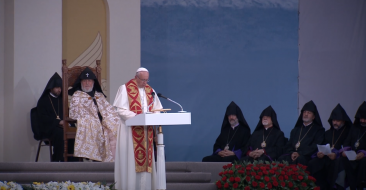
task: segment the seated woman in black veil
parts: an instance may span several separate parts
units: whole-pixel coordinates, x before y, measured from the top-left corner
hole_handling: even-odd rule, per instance
[[[213,147],[213,154],[209,156],[204,157],[201,162],[232,162],[240,159],[242,155],[245,146],[247,142],[250,137],[250,129],[244,117],[240,108],[232,101],[228,107],[227,107],[222,126],[220,135],[218,137]]]
[[[282,148],[285,144],[285,139],[284,134],[281,130],[277,120],[277,116],[275,112],[271,106],[269,106],[264,110],[263,110],[260,116],[260,119],[258,123],[256,128],[250,138],[244,150],[245,153],[241,159],[241,161],[247,161],[253,162],[254,160],[273,161],[277,159],[282,153]]]

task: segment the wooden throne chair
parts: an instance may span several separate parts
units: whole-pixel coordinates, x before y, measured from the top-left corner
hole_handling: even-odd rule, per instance
[[[70,127],[69,124],[73,123],[77,123],[77,121],[70,118],[69,117],[69,106],[68,89],[73,86],[76,80],[79,76],[81,73],[87,66],[75,66],[71,68],[68,68],[66,64],[66,59],[62,60],[62,85],[63,107],[63,111],[64,121],[63,125],[64,135],[64,161],[67,162],[67,161],[68,156],[73,156],[73,154],[68,153],[68,140],[71,139],[75,139],[76,133],[77,128],[73,127]],[[96,65],[98,65],[94,68],[89,67],[96,76],[100,84],[101,84],[101,73],[100,60],[96,60]]]

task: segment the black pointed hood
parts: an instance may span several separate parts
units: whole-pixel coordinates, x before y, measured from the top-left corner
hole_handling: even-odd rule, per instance
[[[303,106],[303,107],[301,111],[300,117],[299,115],[296,125],[294,126],[296,127],[300,127],[303,125],[303,121],[302,119],[304,110],[305,111],[310,111],[314,114],[315,118],[313,121],[313,122],[322,127],[323,127],[320,116],[319,115],[317,108],[314,102],[312,100],[308,102]]]
[[[350,118],[349,117],[346,112],[340,104],[338,104],[333,110],[331,113],[330,118],[329,116],[328,123],[330,124],[331,128],[335,128],[333,126],[332,120],[340,120],[345,121],[345,127],[350,127],[352,126],[352,122]]]
[[[356,126],[360,125],[360,120],[361,118],[366,119],[366,102],[364,101],[359,107],[357,111],[355,116],[354,125]]]
[[[273,127],[278,128],[276,129],[280,129],[279,122],[278,124],[276,112],[274,110],[271,106],[268,106],[267,108],[263,110],[259,118],[261,119],[259,121],[256,128],[255,127],[255,131],[262,129],[264,127],[262,123],[262,119],[264,116],[268,116],[271,117],[272,123],[273,123]]]
[[[226,127],[230,127],[230,124],[228,120],[228,116],[231,115],[236,115],[240,124],[241,125],[248,128],[250,131],[250,128],[245,119],[241,110],[239,106],[232,101],[227,108],[226,111],[223,122],[221,130],[222,129],[224,129]]]
[[[62,87],[62,79],[58,73],[56,71],[54,74],[49,80],[41,96],[41,97],[45,95],[45,94],[49,94],[51,89],[55,88],[56,87]]]
[[[103,93],[104,96],[106,96],[103,92],[98,80],[97,79],[96,75],[93,72],[89,67],[86,67],[81,73],[77,79],[76,80],[72,88],[68,90],[68,94],[71,96],[78,90],[82,91],[81,86],[81,81],[84,79],[90,79],[94,80],[94,84],[93,91],[97,91],[98,92]]]

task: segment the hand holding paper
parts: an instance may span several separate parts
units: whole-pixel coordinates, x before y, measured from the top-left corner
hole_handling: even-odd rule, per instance
[[[324,145],[317,145],[318,149],[318,151],[324,153],[322,154],[327,155],[331,153],[332,153],[330,147],[330,145],[328,144]]]
[[[357,155],[355,151],[351,150],[349,151],[344,151],[344,152],[349,160],[351,161],[356,160]]]

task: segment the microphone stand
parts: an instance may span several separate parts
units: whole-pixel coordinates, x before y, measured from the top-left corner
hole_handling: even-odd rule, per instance
[[[181,109],[182,110],[177,112],[181,113],[185,113],[187,111],[183,111],[183,110],[182,106],[178,103],[174,101],[169,98],[167,98],[167,100],[172,102],[178,105]]]

